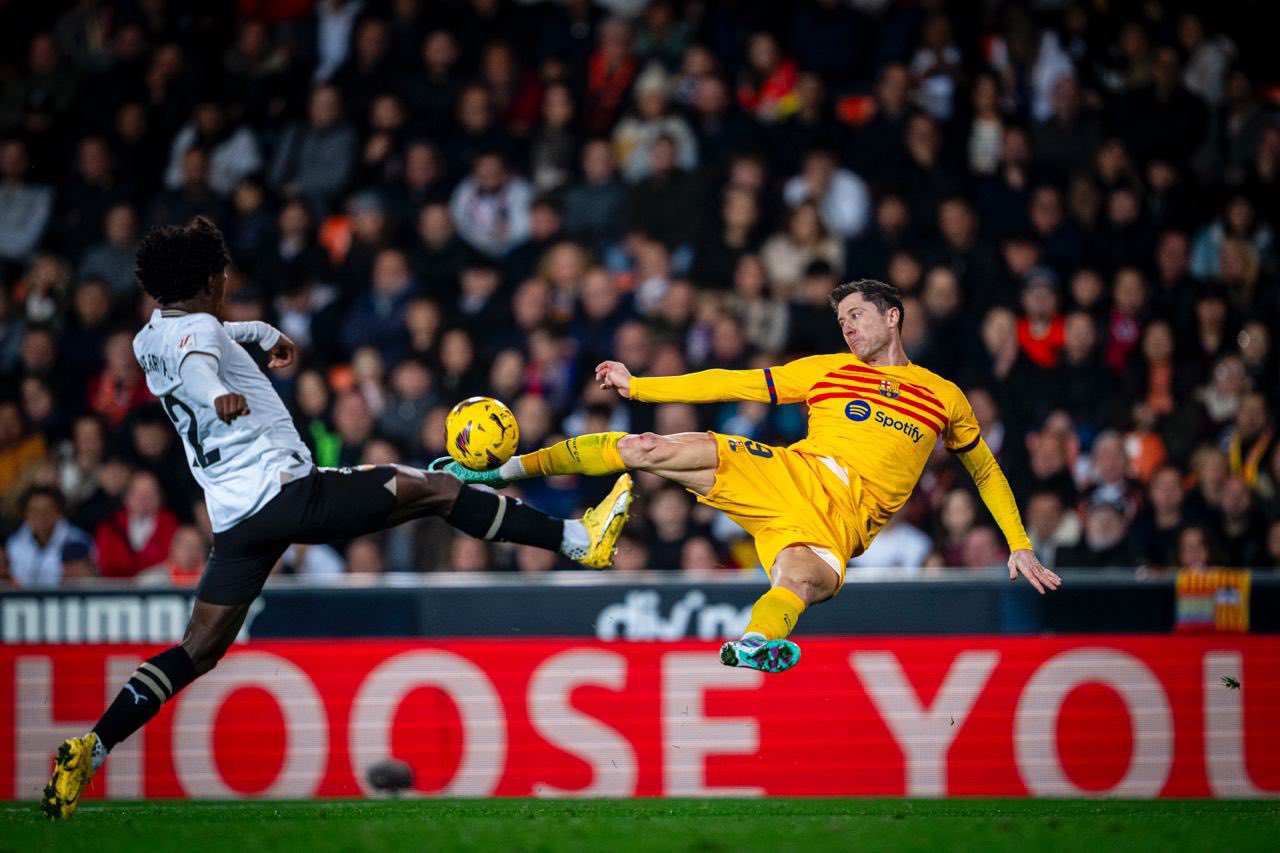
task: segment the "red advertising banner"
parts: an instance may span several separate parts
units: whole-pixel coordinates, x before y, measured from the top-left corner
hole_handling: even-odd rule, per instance
[[[803,660],[793,671],[773,676],[720,666],[715,649],[701,643],[628,644],[548,640],[413,642],[258,642],[238,647],[213,671],[172,701],[143,733],[118,746],[95,782],[94,797],[354,797],[368,792],[365,769],[390,755],[411,764],[421,794],[468,796],[628,796],[797,795],[1247,797],[1280,795],[1280,638],[1255,636],[1091,636],[1043,638],[822,639],[803,642]],[[150,647],[0,646],[0,798],[34,798],[47,778],[52,752],[61,738],[86,731]]]

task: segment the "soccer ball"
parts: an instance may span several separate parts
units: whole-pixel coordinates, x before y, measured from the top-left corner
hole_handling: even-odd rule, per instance
[[[490,470],[506,462],[516,451],[519,439],[518,424],[512,411],[500,401],[489,397],[475,396],[458,403],[449,413],[446,419],[446,445],[449,456],[458,463],[474,470]]]

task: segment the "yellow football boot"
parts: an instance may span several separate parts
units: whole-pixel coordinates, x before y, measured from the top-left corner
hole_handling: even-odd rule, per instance
[[[627,520],[632,497],[633,482],[630,474],[623,473],[617,480],[609,493],[600,504],[586,512],[582,519],[590,538],[590,545],[584,556],[576,558],[582,565],[596,569],[606,569],[611,566],[620,534]]]
[[[91,732],[83,736],[68,739],[59,747],[55,758],[53,775],[44,790],[41,807],[46,817],[53,820],[70,818],[75,812],[81,796],[89,784],[94,774],[93,755],[98,742],[97,733]]]

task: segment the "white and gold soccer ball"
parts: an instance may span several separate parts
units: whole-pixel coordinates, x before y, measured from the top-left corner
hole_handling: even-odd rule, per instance
[[[519,440],[519,428],[515,417],[511,410],[499,400],[489,397],[475,396],[458,403],[449,413],[446,419],[446,445],[449,456],[461,465],[474,470],[491,470],[506,462],[516,451]]]

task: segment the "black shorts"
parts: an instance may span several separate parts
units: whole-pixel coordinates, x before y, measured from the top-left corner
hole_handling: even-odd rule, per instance
[[[388,465],[357,468],[317,469],[307,476],[283,485],[280,493],[256,513],[227,530],[215,534],[211,554],[196,590],[197,599],[216,605],[245,605],[257,597],[273,567],[291,543],[318,544],[346,540],[385,529],[397,497],[386,487],[397,471]]]

